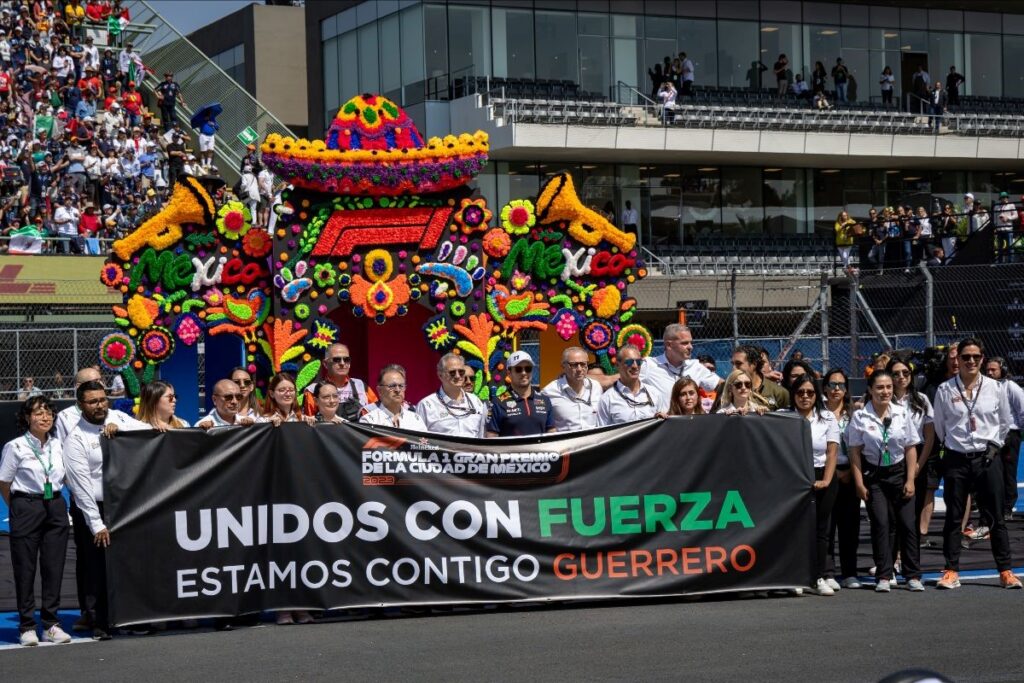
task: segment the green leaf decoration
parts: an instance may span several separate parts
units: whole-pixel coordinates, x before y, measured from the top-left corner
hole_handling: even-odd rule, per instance
[[[321,365],[321,361],[317,359],[305,365],[300,371],[296,378],[296,393],[301,396],[304,390],[316,377],[319,372]]]

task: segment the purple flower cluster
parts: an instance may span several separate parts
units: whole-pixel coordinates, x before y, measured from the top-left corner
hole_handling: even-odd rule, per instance
[[[481,153],[473,156],[441,160],[433,162],[408,162],[397,164],[374,163],[370,164],[357,163],[329,164],[287,158],[276,155],[265,154],[263,160],[276,175],[283,178],[295,178],[299,184],[312,183],[328,187],[347,183],[357,184],[365,182],[378,187],[395,188],[409,186],[423,192],[427,192],[450,188],[462,184],[481,172],[486,164],[486,155]]]

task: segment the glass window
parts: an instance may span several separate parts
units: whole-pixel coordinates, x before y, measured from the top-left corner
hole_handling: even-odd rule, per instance
[[[607,95],[612,79],[610,60],[610,43],[609,38],[596,36],[579,36],[579,54],[580,64],[579,83],[582,90],[587,92]]]
[[[358,65],[359,73],[359,92],[366,93],[378,92],[379,88],[378,48],[377,33],[377,27],[374,22],[361,27],[357,31],[358,35],[359,53]]]
[[[762,87],[762,76],[766,68],[759,52],[759,25],[753,22],[735,21],[719,21],[717,34],[719,48],[718,85],[722,86],[758,89]],[[680,49],[686,50],[685,43]]]
[[[980,34],[966,34],[964,38],[965,66],[965,90],[964,94],[976,96],[989,96],[993,97],[1001,95],[1002,85],[1002,51],[1000,35]]]
[[[428,5],[423,7],[424,15],[424,35],[430,37],[425,46],[425,74],[428,79],[443,79],[449,72],[445,47],[448,43],[447,32],[447,24],[445,7]],[[438,88],[446,89],[446,84],[442,83]]]
[[[1003,36],[1003,60],[1005,64],[1019,65],[1024,64],[1024,36]],[[1018,69],[1009,69],[1004,72],[1003,90],[1002,95],[1010,97],[1024,97],[1024,70]]]
[[[879,31],[870,29],[857,27],[843,27],[841,33],[842,47],[865,49],[869,48],[876,49],[882,47],[881,45],[871,45],[871,34],[875,34]]]
[[[246,88],[244,45],[239,44],[213,56],[212,61],[218,65],[226,74],[244,88]]]
[[[324,93],[324,106],[329,110],[337,109],[341,102],[339,91],[340,82],[338,52],[340,40],[335,37],[323,43],[323,71]]]
[[[867,50],[848,49],[844,48],[842,52],[843,61],[849,73],[847,84],[847,98],[849,102],[867,101],[873,90],[872,83],[878,80],[876,76],[870,69],[869,54]]]
[[[695,167],[684,168],[681,181],[682,191],[682,227],[684,234],[684,244],[694,244],[703,236],[721,233],[721,202],[720,193],[721,185],[718,167]]]
[[[647,80],[646,69],[642,67],[644,63],[643,55],[644,41],[630,38],[614,38],[613,43],[613,72],[612,77],[598,93],[609,96],[615,91],[618,81],[631,86],[639,86]]]
[[[601,14],[579,13],[578,20],[579,33],[582,35],[590,35],[607,36],[610,34],[609,29],[609,16],[605,14]]]
[[[536,164],[525,162],[497,162],[496,171],[497,201],[493,210],[497,216],[501,208],[512,199],[536,197],[539,193],[540,183],[540,170]]]
[[[323,43],[337,35],[337,14],[321,21],[321,39]]]
[[[912,8],[902,7],[900,10],[900,23],[901,27],[924,30],[928,28],[928,10],[921,8]]]
[[[841,54],[841,35],[839,27],[835,26],[807,25],[803,26],[805,51],[803,62],[806,66],[805,79],[809,81],[817,61],[821,61],[828,73],[836,55]]]
[[[757,234],[762,232],[764,217],[764,209],[762,199],[763,186],[761,169],[749,167],[726,167],[721,170],[722,234]]]
[[[933,30],[963,31],[963,16],[962,12],[955,10],[929,9],[928,27]]]
[[[762,21],[770,20],[773,21],[800,22],[802,17],[801,2],[794,0],[761,0],[760,7],[760,14]]]
[[[799,233],[810,232],[812,228],[807,219],[807,188],[805,169],[766,168],[763,173],[764,225],[764,232],[768,234]]]
[[[491,29],[489,23],[489,9],[480,7],[451,5],[448,9],[449,65],[452,79],[463,78],[473,75],[483,76],[490,74],[490,43]]]
[[[344,34],[340,38],[339,56],[340,72],[340,83],[339,88],[340,102],[344,102],[362,92],[359,87],[359,77],[358,68],[359,56],[357,34],[355,30]]]
[[[950,71],[950,67],[954,65],[959,73],[963,73],[963,38],[962,34],[936,32],[929,32],[929,72],[934,80],[942,80],[945,84],[945,80]]]
[[[841,23],[844,25],[852,25],[865,26],[869,25],[870,8],[865,5],[855,5],[843,3],[841,6]]]
[[[916,52],[927,52],[929,46],[928,35],[926,31],[910,30],[901,30],[900,41],[900,49],[905,51]]]
[[[617,14],[611,16],[612,34],[617,37],[643,37],[643,17],[636,15],[621,15]]]
[[[647,38],[644,42],[644,50],[645,58],[642,70],[649,74],[653,71],[655,65],[664,66],[664,58],[669,57],[670,61],[677,58],[676,43],[674,36],[670,39],[659,39]],[[644,85],[646,84],[650,93],[655,93],[659,84],[655,86],[653,76],[646,76],[641,72],[638,89],[645,93]],[[674,29],[675,20],[671,20]]]
[[[579,81],[576,24],[574,13],[536,11],[535,16],[536,53],[538,77],[544,79]]]
[[[688,57],[694,64],[695,85],[717,86],[718,60],[716,37],[716,22],[712,20],[688,19],[678,19],[677,24],[677,51],[686,53]]]
[[[660,247],[671,246],[680,246],[685,243],[683,230],[680,219],[681,215],[681,174],[678,167],[670,165],[638,166],[640,175],[641,197],[639,209],[641,215],[640,238],[643,243]]]
[[[400,27],[398,14],[393,14],[379,21],[380,69],[381,93],[386,97],[396,102],[401,102],[401,84],[402,86]]]
[[[902,94],[901,63],[902,53],[898,51],[888,51],[874,50],[869,53],[870,57],[869,87],[865,90],[863,80],[861,84],[861,90],[866,92],[865,96],[860,99],[867,100],[869,95],[874,102],[881,102],[881,92],[880,81],[882,72],[887,65],[890,69],[895,79],[893,83],[893,101],[896,106],[901,100]]]
[[[675,40],[676,21],[672,18],[660,17],[652,17],[648,16],[645,20],[645,37],[649,38],[655,38]]]
[[[492,25],[494,68],[493,73],[495,77],[530,79],[535,79],[533,20],[532,11],[495,8],[492,11]]]
[[[781,54],[785,54],[789,63],[788,70],[787,82],[792,83],[795,74],[804,74],[806,78],[810,71],[803,63],[802,32],[800,25],[795,24],[767,23],[761,25],[761,47],[762,61],[772,69]],[[774,71],[766,73],[764,83],[765,87],[772,87],[776,81]]]
[[[404,93],[403,104],[407,105],[422,102],[424,94],[424,41],[423,8],[419,5],[403,10],[400,15],[401,45],[401,66],[402,82]]]
[[[873,6],[870,7],[870,22],[872,26],[877,26],[881,27],[888,26],[899,26],[899,7]]]

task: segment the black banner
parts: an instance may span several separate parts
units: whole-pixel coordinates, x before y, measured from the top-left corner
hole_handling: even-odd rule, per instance
[[[656,420],[566,436],[452,441],[430,435],[353,425],[265,425],[216,431],[124,432],[104,443],[106,514],[112,537],[107,563],[113,621],[119,625],[176,618],[234,615],[262,610],[669,595],[807,586],[813,577],[814,520],[809,432],[805,421],[782,415],[746,418],[718,416]]]

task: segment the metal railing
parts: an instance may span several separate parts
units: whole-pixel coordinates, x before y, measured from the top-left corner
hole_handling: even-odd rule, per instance
[[[262,141],[270,132],[294,137],[294,133],[165,19],[146,0],[129,0],[125,4],[133,19],[124,31],[132,40],[145,65],[154,72],[146,76],[144,86],[151,90],[162,80],[162,73],[173,72],[187,106],[178,105],[175,112],[185,128],[190,129],[189,120],[197,107],[212,102],[220,102],[224,110],[217,120],[220,127],[216,149],[217,165],[222,177],[232,182],[236,179],[241,161],[245,154],[245,146],[236,136],[250,126]]]

